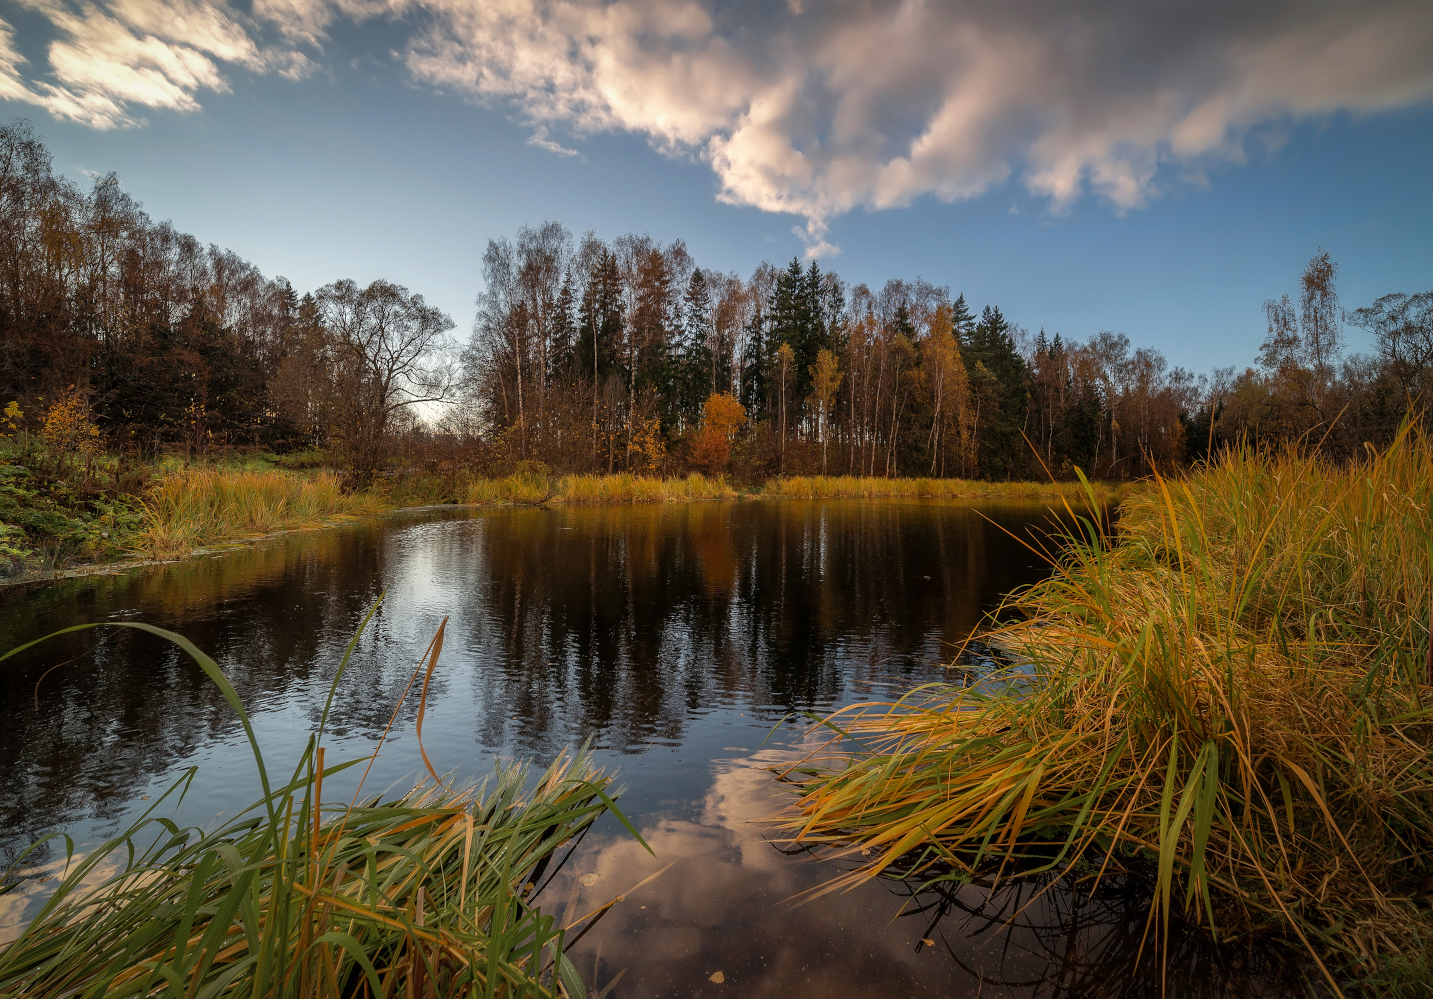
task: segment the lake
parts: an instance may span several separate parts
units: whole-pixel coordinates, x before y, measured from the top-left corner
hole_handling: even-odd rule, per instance
[[[811,748],[812,716],[949,678],[957,647],[1013,589],[1041,578],[1048,568],[1029,548],[1053,523],[1047,509],[910,501],[748,501],[676,505],[426,510],[286,537],[170,564],[0,591],[0,650],[79,622],[139,620],[179,631],[217,659],[244,699],[273,773],[290,767],[315,727],[341,654],[373,602],[385,594],[340,686],[326,736],[329,763],[372,753],[438,624],[448,618],[445,647],[429,693],[423,743],[436,767],[470,781],[515,758],[541,763],[590,739],[599,764],[620,772],[621,807],[656,853],[652,857],[609,816],[596,824],[538,901],[575,916],[627,893],[571,952],[588,985],[611,996],[1142,996],[1160,993],[1160,962],[1148,946],[1139,959],[1147,912],[1142,886],[1113,879],[1096,894],[1042,883],[927,890],[894,879],[798,901],[840,871],[784,848],[765,820],[790,796],[769,770]],[[192,766],[199,772],[174,818],[198,825],[257,796],[255,769],[236,718],[199,669],[172,645],[129,629],[98,629],[61,637],[0,665],[0,850],[9,858],[44,833],[63,828],[82,849],[115,833]],[[1166,969],[1170,996],[1288,996],[1304,975],[1298,960],[1272,948],[1215,947],[1194,931],[1173,938]],[[417,697],[409,695],[364,786],[364,796],[405,790],[424,770],[415,736]],[[65,858],[61,843],[26,861],[32,876],[0,904],[0,932],[12,933]],[[346,801],[357,786],[358,767],[325,783],[325,800]]]

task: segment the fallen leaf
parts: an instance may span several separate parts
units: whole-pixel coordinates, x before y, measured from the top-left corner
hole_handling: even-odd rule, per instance
[[[927,938],[922,938],[921,942],[928,946],[934,947],[935,945],[934,940]]]
[[[718,970],[709,977],[709,981],[718,984],[722,984],[724,981],[724,973]]]
[[[595,873],[589,873],[581,876],[579,880],[583,886],[590,886],[596,883],[599,879],[599,875]]]

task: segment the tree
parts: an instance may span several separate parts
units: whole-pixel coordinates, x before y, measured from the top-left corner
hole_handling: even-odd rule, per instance
[[[1387,372],[1396,382],[1403,397],[1410,402],[1417,399],[1426,407],[1433,389],[1433,291],[1410,295],[1398,293],[1381,296],[1370,306],[1358,309],[1352,315],[1353,322],[1372,334],[1380,360]]]
[[[779,372],[779,395],[780,417],[779,470],[784,475],[784,464],[785,446],[787,434],[786,423],[786,408],[788,376],[795,359],[795,353],[789,343],[782,343],[777,351],[777,364]]]
[[[447,398],[453,385],[450,371],[432,363],[433,355],[451,348],[444,334],[453,327],[453,320],[405,288],[380,279],[363,289],[347,278],[321,288],[316,297],[323,327],[330,340],[332,358],[330,421],[335,445],[349,467],[349,487],[364,487],[372,481],[381,465],[388,432],[396,417],[419,403],[439,402]]]
[[[835,399],[842,377],[837,358],[833,352],[824,348],[818,350],[816,362],[809,369],[817,418],[818,439],[822,444],[822,472],[826,475],[827,467],[827,458],[826,421]]]
[[[837,297],[841,291],[839,283],[827,284],[814,260],[807,270],[803,271],[798,260],[794,258],[785,270],[776,275],[771,295],[769,334],[773,343],[791,348],[790,369],[794,400],[804,400],[810,397],[809,373],[819,350],[830,347],[824,317],[825,312],[839,313],[840,305]]]
[[[1322,248],[1310,259],[1301,277],[1300,299],[1297,307],[1287,294],[1263,303],[1269,328],[1260,350],[1259,363],[1265,374],[1264,399],[1249,416],[1262,434],[1278,438],[1302,436],[1321,426],[1327,427],[1335,415],[1330,400],[1342,338],[1340,313],[1334,281],[1338,267]]]
[[[928,335],[923,342],[923,361],[932,397],[932,414],[929,441],[932,475],[944,474],[944,457],[951,428],[956,430],[960,465],[963,469],[968,459],[970,397],[966,371],[957,348],[950,306],[943,303],[937,307]]]
[[[683,410],[696,409],[700,401],[717,392],[716,353],[713,348],[711,299],[707,278],[699,267],[692,272],[683,300],[683,338],[679,356],[679,404]]]
[[[1017,471],[1025,447],[1020,435],[1025,427],[1028,405],[1026,385],[1026,365],[1015,345],[1013,329],[998,307],[985,306],[979,321],[972,330],[967,344],[967,365],[972,371],[983,368],[985,374],[971,380],[978,384],[978,391],[988,402],[982,401],[980,416],[981,432],[977,441],[985,474],[992,478],[1009,478]]]
[[[1331,379],[1333,363],[1341,351],[1342,343],[1340,312],[1334,284],[1337,267],[1326,250],[1320,248],[1307,264],[1301,280],[1300,317],[1305,352],[1317,382],[1316,390],[1322,397]]]
[[[726,466],[730,453],[730,445],[737,433],[746,423],[746,410],[732,395],[724,393],[714,393],[703,403],[701,423],[693,441],[691,456],[692,463],[712,473],[718,472]]]

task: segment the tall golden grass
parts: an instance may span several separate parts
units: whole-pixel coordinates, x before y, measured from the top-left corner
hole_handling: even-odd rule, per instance
[[[331,473],[301,474],[272,471],[240,471],[214,468],[173,472],[158,481],[147,494],[146,527],[132,543],[138,553],[155,559],[182,556],[197,547],[280,531],[313,527],[341,518],[376,514],[389,506],[384,497],[371,493],[346,493],[341,490],[338,477]]]
[[[601,504],[675,502],[736,498],[736,491],[720,477],[711,478],[695,473],[679,479],[625,474],[601,475],[570,475],[557,478],[520,474],[501,479],[480,479],[472,481],[467,492],[467,502],[475,504],[515,503],[526,504]]]
[[[1085,513],[1084,533],[1061,552],[1052,577],[1010,598],[1025,618],[987,635],[1012,657],[1007,676],[918,689],[898,703],[857,705],[826,721],[860,744],[854,752],[819,757],[788,773],[801,793],[785,824],[796,841],[854,856],[860,865],[830,889],[895,868],[920,876],[962,878],[976,871],[1003,875],[1130,866],[1148,871],[1156,938],[1176,911],[1225,935],[1261,925],[1279,927],[1314,955],[1328,981],[1391,991],[1433,978],[1432,922],[1419,912],[1433,882],[1433,664],[1429,633],[1433,570],[1433,445],[1410,425],[1386,452],[1340,467],[1297,452],[1236,450],[1182,479],[1161,478],[1125,501],[1112,547],[1097,513]]]
[[[1085,493],[1081,483],[1023,482],[989,482],[977,480],[840,476],[794,476],[772,479],[763,486],[761,496],[773,498],[927,498],[1011,502],[1065,500],[1079,502]],[[1102,484],[1094,486],[1100,502],[1110,502],[1116,490]]]

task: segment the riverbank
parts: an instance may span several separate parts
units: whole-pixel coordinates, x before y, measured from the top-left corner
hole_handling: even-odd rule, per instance
[[[1012,684],[923,687],[897,703],[860,705],[828,719],[867,747],[806,763],[787,774],[801,792],[785,826],[795,842],[853,857],[858,867],[832,888],[898,868],[911,877],[1011,876],[1048,870],[1082,882],[1124,868],[1145,876],[1153,897],[1149,950],[1156,956],[1172,916],[1201,923],[1222,937],[1257,931],[1280,934],[1318,960],[1329,984],[1385,995],[1421,994],[1433,971],[1433,659],[1428,623],[1433,592],[1433,444],[1407,429],[1386,453],[1336,466],[1291,451],[1229,453],[1214,467],[1131,494],[1122,505],[1116,546],[1088,537],[1068,548],[1054,576],[1008,599],[1019,620],[988,635],[1018,664]]]
[[[345,492],[335,471],[260,454],[235,463],[190,467],[173,464],[125,467],[115,458],[90,465],[83,474],[57,465],[45,475],[12,459],[0,467],[0,582],[23,582],[179,559],[194,553],[298,530],[311,530],[405,508],[445,505],[588,505],[754,499],[935,499],[995,503],[1083,502],[1079,484],[845,477],[796,477],[771,480],[759,487],[739,489],[722,476],[555,475],[529,470],[498,478],[415,472],[392,474],[365,491]],[[1112,503],[1130,486],[1094,486],[1099,502]]]

